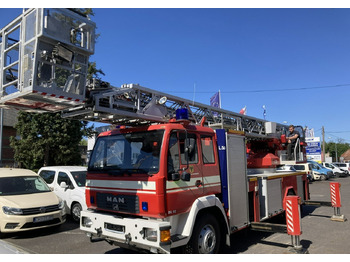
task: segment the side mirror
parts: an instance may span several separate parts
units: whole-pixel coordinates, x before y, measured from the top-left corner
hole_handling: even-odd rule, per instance
[[[183,171],[182,175],[181,176],[181,180],[186,181],[190,181],[191,177],[191,174],[186,172],[187,171]]]
[[[64,181],[60,183],[60,187],[66,189],[68,187],[66,183],[66,181],[65,183]]]
[[[176,181],[180,180],[180,174],[178,173],[172,173],[171,175],[171,179],[172,181]]]

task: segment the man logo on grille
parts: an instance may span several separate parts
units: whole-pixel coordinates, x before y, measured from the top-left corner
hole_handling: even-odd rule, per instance
[[[44,207],[40,207],[39,211],[41,212],[39,213],[45,213],[46,212],[46,208]]]
[[[114,210],[119,211],[119,205],[115,203],[113,203],[112,208]]]

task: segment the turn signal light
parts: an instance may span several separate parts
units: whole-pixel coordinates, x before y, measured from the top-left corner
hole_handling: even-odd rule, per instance
[[[168,230],[161,230],[160,233],[160,242],[169,242],[170,240],[170,229],[166,229]]]

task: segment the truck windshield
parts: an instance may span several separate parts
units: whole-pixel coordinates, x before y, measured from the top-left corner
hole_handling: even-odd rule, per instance
[[[155,131],[151,131],[128,133],[102,137],[98,138],[90,159],[89,166],[89,171],[100,171],[105,170],[114,175],[129,173],[142,173],[153,174],[159,172],[159,165],[160,151],[163,138],[164,130],[157,130]]]

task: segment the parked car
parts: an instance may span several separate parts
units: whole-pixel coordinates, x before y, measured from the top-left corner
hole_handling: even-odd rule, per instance
[[[329,169],[324,167],[320,164],[318,162],[312,161],[307,161],[307,163],[311,164],[311,167],[314,175],[316,173],[320,174],[324,174],[326,177],[326,179],[328,179],[334,176],[333,172]]]
[[[284,166],[280,166],[276,168],[276,171],[279,172],[296,172],[296,170],[293,165],[282,165]]]
[[[333,172],[319,165],[317,162],[313,161],[307,161],[307,163],[300,164],[294,165],[294,168],[298,171],[304,171],[308,173],[312,177],[312,181],[317,180],[325,180],[330,178],[333,176]]]
[[[348,172],[345,171],[341,169],[337,166],[330,163],[324,162],[320,164],[322,165],[322,166],[331,170],[332,171],[333,171],[334,176],[337,177],[344,177],[348,176]]]
[[[65,222],[66,218],[66,215],[63,201],[53,193],[43,179],[31,170],[8,168],[0,168],[0,233],[6,233],[24,231],[59,225]]]
[[[67,213],[71,215],[74,221],[79,222],[80,220],[80,212],[87,209],[85,198],[85,190],[86,176],[87,168],[79,166],[53,166],[49,167],[43,167],[37,172],[45,181],[54,193],[62,199],[64,200]]]
[[[346,174],[349,174],[350,172],[350,163],[346,163],[334,162],[336,163],[331,163],[334,165],[338,167],[348,173]]]

